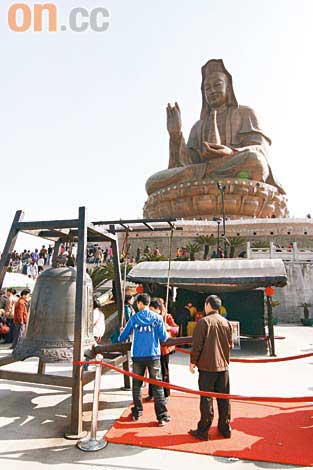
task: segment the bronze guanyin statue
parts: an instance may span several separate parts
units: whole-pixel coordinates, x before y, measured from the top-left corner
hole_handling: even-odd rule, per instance
[[[146,189],[149,196],[144,209],[144,216],[149,217],[165,217],[170,216],[188,218],[208,218],[214,215],[219,215],[221,210],[221,195],[216,183],[220,181],[225,188],[225,207],[226,215],[231,218],[246,217],[285,217],[287,213],[286,195],[283,189],[274,178],[268,162],[268,156],[271,140],[262,129],[255,112],[250,107],[238,105],[233,88],[231,76],[224,66],[223,60],[209,60],[202,68],[202,108],[200,118],[192,127],[187,145],[181,130],[181,114],[177,102],[173,107],[169,104],[167,108],[167,126],[170,137],[170,150],[169,167],[151,176],[146,183]]]

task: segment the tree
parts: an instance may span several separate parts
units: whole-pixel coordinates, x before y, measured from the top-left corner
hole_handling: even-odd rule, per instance
[[[169,259],[162,255],[155,255],[151,253],[146,253],[140,260],[139,262],[150,261],[166,261]]]
[[[100,287],[104,284],[109,281],[114,281],[115,278],[114,267],[113,263],[106,263],[105,265],[93,268],[88,270],[88,274],[90,275],[92,281],[93,287],[94,291],[95,290]],[[124,264],[121,264],[120,267],[122,275],[123,277],[124,269]],[[127,265],[127,274],[132,269],[132,265]]]
[[[253,242],[252,243],[251,248],[269,248],[270,246],[270,242],[268,241],[258,240]]]
[[[235,237],[229,237],[227,238],[230,248],[230,258],[234,258],[236,248],[245,246],[246,242],[247,241],[243,238],[238,236],[233,236]]]
[[[201,246],[201,247],[204,246],[204,252],[203,259],[206,260],[209,254],[209,250],[210,246],[214,246],[216,243],[216,239],[212,236],[204,235],[200,235],[195,239],[195,243]]]
[[[188,242],[190,243],[187,243],[186,247],[185,247],[189,255],[191,261],[195,260],[195,254],[199,252],[201,249],[201,245],[195,242],[195,243]]]

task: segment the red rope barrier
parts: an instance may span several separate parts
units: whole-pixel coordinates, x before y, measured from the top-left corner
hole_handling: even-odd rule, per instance
[[[234,358],[230,358],[230,362],[249,363],[267,363],[282,362],[300,359],[311,357],[313,356],[313,353],[307,353],[301,355],[285,357],[280,358],[268,359],[246,359]],[[190,350],[188,350],[181,348],[176,347],[176,351],[181,352],[185,354],[191,354]]]
[[[108,363],[104,361],[74,361],[73,364],[81,366],[85,364],[91,365],[92,364],[100,364],[115,371],[136,379],[143,382],[149,383],[153,385],[157,385],[161,387],[192,394],[196,395],[216,398],[223,399],[228,399],[244,401],[261,402],[273,402],[284,403],[313,402],[313,396],[297,397],[251,397],[238,395],[215,393],[217,392],[205,392],[191,389],[171,384],[161,381],[144,377],[122,369],[118,367]]]

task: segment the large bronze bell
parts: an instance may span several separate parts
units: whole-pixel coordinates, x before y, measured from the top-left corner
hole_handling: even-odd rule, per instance
[[[20,360],[33,356],[38,357],[44,362],[63,362],[72,361],[73,357],[75,313],[76,278],[76,269],[71,267],[50,268],[42,272],[38,278],[32,295],[29,318],[25,337],[13,352],[14,357]],[[84,331],[84,345],[86,349],[94,342],[93,331],[93,290],[91,278],[86,274],[83,316],[82,323]]]

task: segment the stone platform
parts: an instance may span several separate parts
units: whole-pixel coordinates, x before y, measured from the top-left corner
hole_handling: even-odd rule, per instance
[[[277,188],[271,185],[251,180],[246,180],[234,178],[232,179],[221,179],[217,180],[199,179],[179,184],[174,184],[154,192],[149,195],[144,207],[144,217],[150,218],[171,217],[190,219],[208,218],[221,215],[222,203],[221,192],[216,185],[219,181],[225,188],[225,212],[228,218],[235,219],[242,217],[246,218],[287,217],[287,199],[285,195],[280,194]]]

